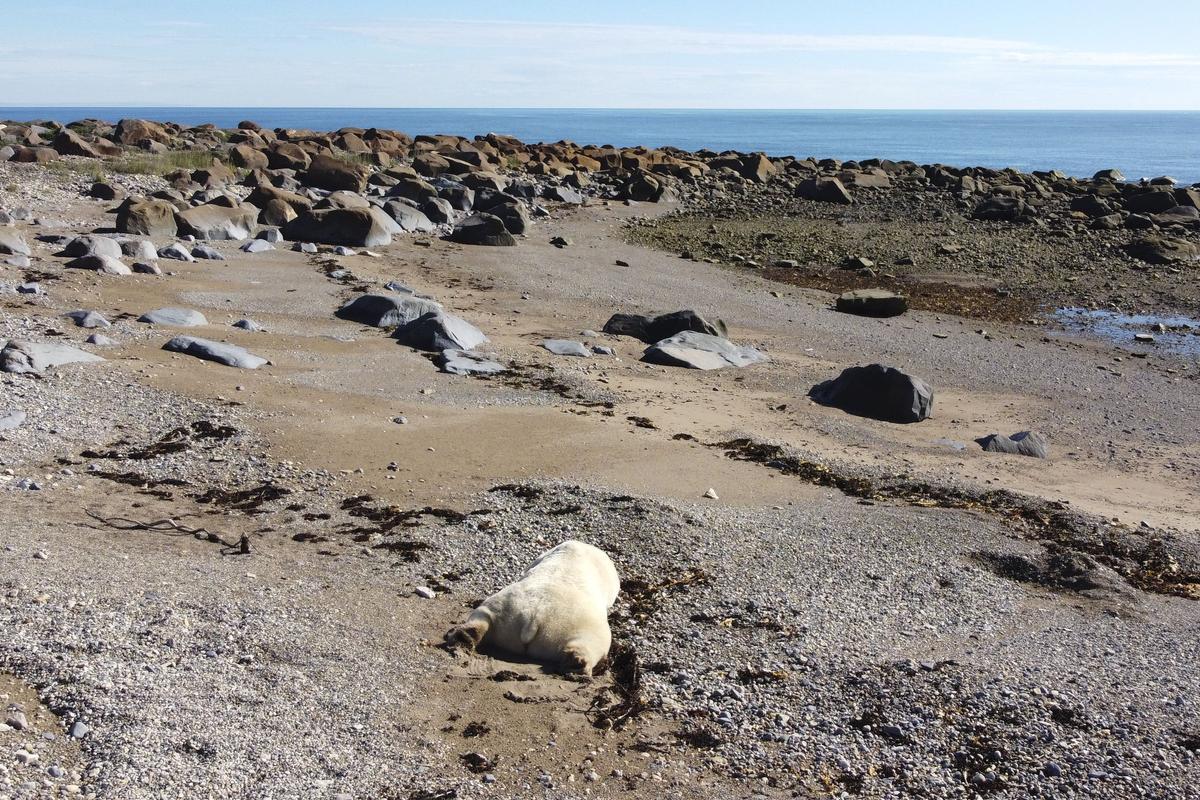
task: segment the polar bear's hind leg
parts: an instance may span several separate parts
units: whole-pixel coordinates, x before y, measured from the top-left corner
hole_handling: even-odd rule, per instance
[[[452,647],[465,647],[469,649],[475,649],[482,641],[489,629],[490,625],[488,621],[480,617],[472,617],[464,624],[450,628],[445,637],[446,643]]]

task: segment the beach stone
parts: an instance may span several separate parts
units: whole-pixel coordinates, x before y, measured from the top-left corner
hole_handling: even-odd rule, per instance
[[[448,200],[438,197],[431,197],[424,201],[421,208],[422,211],[429,220],[436,225],[450,222],[453,217],[453,208]]]
[[[1049,445],[1045,437],[1041,433],[1033,431],[1022,431],[1009,436],[998,434],[992,434],[976,440],[983,450],[989,452],[1012,454],[1043,459],[1049,458]]]
[[[257,225],[258,209],[251,207],[229,207],[211,202],[175,214],[179,235],[185,236],[190,235],[199,240],[242,240],[251,237]]]
[[[431,300],[403,294],[383,294],[373,293],[361,295],[344,304],[335,314],[338,318],[376,327],[389,328],[410,323],[427,314],[442,311],[441,305]]]
[[[84,235],[72,239],[58,255],[66,257],[77,258],[92,255],[101,255],[119,259],[125,254],[119,242],[109,237],[93,235]]]
[[[36,295],[45,294],[39,282],[24,282],[26,283],[19,284],[16,289],[18,293]]]
[[[835,309],[840,312],[864,316],[884,318],[903,314],[907,309],[907,297],[881,289],[862,289],[845,292],[836,299]]]
[[[23,269],[31,266],[31,261],[29,256],[21,255],[12,255],[3,259],[3,264]]]
[[[119,207],[116,219],[116,229],[122,233],[160,238],[170,238],[176,236],[178,231],[176,220],[177,208],[167,200],[155,199],[135,201],[131,198],[127,200]]]
[[[838,178],[828,177],[826,178],[811,178],[801,181],[795,191],[795,196],[805,199],[821,202],[847,205],[853,203],[853,197]]]
[[[256,369],[267,363],[267,360],[251,353],[240,346],[188,336],[177,336],[168,341],[163,347],[164,350],[181,353],[205,360],[209,360],[231,367],[246,369]]]
[[[505,225],[504,221],[495,215],[488,213],[478,213],[457,224],[449,237],[451,241],[463,244],[486,246],[516,246],[516,241]]]
[[[185,246],[179,243],[173,243],[160,249],[157,253],[161,258],[189,262],[194,262],[195,259]]]
[[[372,207],[351,209],[329,209],[306,211],[283,227],[284,238],[294,241],[314,242],[324,244],[368,247],[385,246],[392,242],[392,234],[402,231],[393,219],[380,209]]]
[[[393,335],[400,343],[419,349],[430,351],[461,350],[468,351],[489,340],[479,329],[460,317],[441,311],[428,313],[409,323],[398,327]]]
[[[132,275],[132,270],[117,258],[104,255],[87,255],[65,263],[66,268],[91,270],[105,274],[118,275]]]
[[[1131,213],[1158,214],[1175,207],[1177,203],[1173,191],[1167,189],[1146,191],[1129,197],[1126,201],[1126,207]]]
[[[235,166],[250,170],[261,169],[266,170],[269,166],[269,160],[267,154],[244,143],[233,145],[229,152],[229,160]]]
[[[284,238],[280,230],[275,227],[268,227],[260,230],[256,236],[257,240],[265,241],[270,244],[277,244],[283,242]]]
[[[132,272],[139,274],[162,275],[163,271],[156,263],[136,262],[131,265]]]
[[[455,349],[442,350],[434,362],[442,372],[460,375],[485,375],[496,374],[506,371],[504,365],[488,356]]]
[[[418,209],[398,200],[393,200],[385,204],[384,209],[387,213],[403,231],[426,233],[437,230],[437,226],[428,216]]]
[[[720,369],[731,366],[743,367],[768,360],[765,354],[751,347],[739,346],[722,337],[691,331],[685,331],[651,345],[644,351],[642,360],[650,363],[704,370]]]
[[[152,243],[146,240],[136,239],[124,239],[119,242],[122,256],[139,261],[154,261],[158,259],[158,254]]]
[[[20,234],[14,231],[4,230],[0,230],[0,254],[7,255],[22,255],[27,256],[31,255],[31,250],[28,244]]]
[[[10,409],[6,410],[0,410],[0,431],[14,430],[24,423],[26,419],[26,412],[19,410]]]
[[[603,331],[609,334],[631,336],[649,344],[655,343],[682,332],[691,331],[724,338],[727,333],[725,324],[719,319],[712,323],[693,310],[682,310],[653,317],[628,314],[615,314],[604,324]]]
[[[584,197],[579,191],[565,186],[549,186],[542,193],[543,198],[561,203],[577,205],[584,203]]]
[[[103,358],[68,345],[48,342],[35,342],[24,340],[9,340],[0,352],[0,371],[19,374],[31,373],[39,374],[50,368],[66,364],[102,362]]]
[[[251,254],[275,250],[274,246],[268,242],[262,239],[253,239],[242,244],[239,249],[243,252]]]
[[[146,312],[138,318],[139,322],[177,327],[194,327],[208,324],[206,317],[200,312],[195,310],[175,307],[166,307]]]
[[[252,332],[260,332],[265,329],[258,323],[251,319],[245,318],[239,320],[232,324],[232,327]]]
[[[1119,169],[1104,169],[1094,173],[1093,180],[1098,181],[1121,182],[1125,181],[1125,177]]]
[[[96,346],[116,346],[118,343],[114,340],[102,334],[94,333],[87,338],[86,343]]]
[[[836,378],[814,386],[808,394],[818,404],[840,408],[849,413],[890,422],[903,423],[917,422],[929,418],[933,407],[933,389],[924,382],[895,368],[874,364],[868,366],[847,368]]]
[[[191,254],[196,259],[204,260],[225,261],[226,259],[224,255],[207,245],[198,245],[192,249]]]
[[[1033,211],[1021,198],[1001,195],[986,198],[976,205],[972,213],[972,218],[982,221],[1017,222],[1033,217]]]
[[[583,343],[571,340],[553,339],[542,341],[541,346],[553,354],[563,356],[586,357],[591,357],[592,353]]]
[[[75,720],[72,724],[67,734],[72,738],[77,739],[82,739],[91,733],[91,728],[85,723],[80,720]]]
[[[307,254],[314,254],[318,252],[318,248],[316,244],[309,242],[298,242],[293,245],[293,250]]]
[[[72,320],[77,327],[90,329],[111,327],[111,323],[101,314],[92,310],[78,310],[76,311],[68,312],[62,316]]]

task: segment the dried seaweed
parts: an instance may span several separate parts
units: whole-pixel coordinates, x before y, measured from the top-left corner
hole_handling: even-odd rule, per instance
[[[260,507],[267,503],[290,495],[292,490],[270,483],[263,483],[250,488],[239,490],[230,490],[219,488],[213,488],[190,496],[199,503],[220,505],[230,509],[252,514],[267,513]]]
[[[616,730],[621,730],[632,720],[647,710],[641,671],[635,649],[630,645],[615,641],[609,654],[609,667],[612,683],[602,688],[593,699],[587,714],[593,725],[598,728]]]

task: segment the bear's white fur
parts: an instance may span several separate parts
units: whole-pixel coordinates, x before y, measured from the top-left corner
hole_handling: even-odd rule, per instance
[[[472,612],[464,624],[451,629],[446,635],[447,642],[472,647],[485,643],[511,653],[558,664],[568,671],[580,671],[587,675],[607,656],[612,641],[607,614],[619,593],[619,578],[613,562],[605,552],[583,542],[568,540],[543,553],[520,578],[486,599]]]

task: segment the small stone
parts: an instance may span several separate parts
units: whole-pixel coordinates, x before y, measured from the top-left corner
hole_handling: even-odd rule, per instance
[[[704,498],[715,500],[720,499],[717,493],[714,488],[709,488],[703,495]]]
[[[431,588],[424,586],[417,586],[414,592],[421,597],[428,599],[432,599],[436,597],[436,593]]]
[[[1050,761],[1045,763],[1042,769],[1043,774],[1047,777],[1054,778],[1062,776],[1062,768],[1056,762]]]
[[[5,718],[5,725],[15,730],[20,731],[28,730],[29,726],[26,716],[22,711],[14,710]]]
[[[48,560],[49,556],[46,552],[42,550],[38,550],[33,554],[33,558],[39,560]]]
[[[77,719],[71,726],[68,732],[70,737],[76,739],[82,739],[88,735],[91,731],[90,727],[81,721]]]

